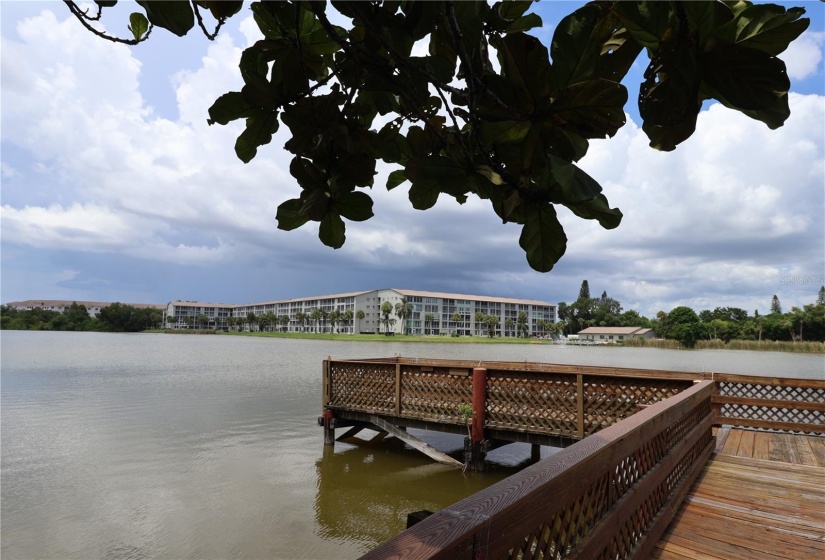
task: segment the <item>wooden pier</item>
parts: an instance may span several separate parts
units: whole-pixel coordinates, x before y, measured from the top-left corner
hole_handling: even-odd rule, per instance
[[[796,560],[825,558],[825,438],[805,435],[735,429],[718,434],[717,452],[702,471],[686,497],[669,527],[652,552],[651,560],[682,560],[705,558],[730,560],[777,559]]]
[[[651,405],[673,396],[693,385],[696,377],[690,373],[622,368],[587,367],[518,362],[481,362],[399,358],[356,360],[325,360],[323,368],[323,394],[324,412],[318,423],[325,427],[325,443],[334,445],[336,428],[351,428],[342,438],[353,435],[365,427],[382,432],[393,426],[399,429],[415,428],[467,435],[471,469],[481,469],[487,451],[508,443],[525,442],[533,445],[536,452],[539,445],[566,447]],[[412,436],[394,432],[412,446],[443,462],[451,461],[424,448],[424,444]],[[462,406],[473,408],[470,430],[460,412]]]
[[[355,428],[370,426],[369,417],[378,416],[394,425],[460,432],[467,428],[456,412],[459,405],[473,402],[473,370],[485,369],[484,440],[543,442],[545,438],[564,441],[569,447],[472,496],[438,512],[366,554],[363,558],[480,559],[653,558],[782,558],[781,554],[718,538],[724,534],[761,536],[779,526],[782,535],[802,535],[802,542],[784,538],[794,558],[819,558],[825,538],[825,505],[821,491],[825,471],[819,463],[772,471],[764,459],[739,457],[740,452],[784,454],[816,463],[825,430],[825,380],[811,380],[521,363],[450,362],[396,358],[386,360],[326,361],[324,365],[324,415],[321,420],[329,440],[342,424]],[[729,463],[746,460],[758,462],[734,467],[754,474],[756,479],[736,479]],[[726,528],[719,519],[725,516],[753,523],[751,529]],[[788,432],[813,435],[807,446],[788,439]],[[761,489],[749,502],[740,485]],[[766,513],[754,512],[757,501]],[[801,469],[797,483],[790,474]],[[726,450],[736,442],[736,452]],[[690,528],[679,534],[681,524]]]

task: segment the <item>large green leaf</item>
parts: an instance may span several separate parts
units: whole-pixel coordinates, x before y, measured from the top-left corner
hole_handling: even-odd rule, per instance
[[[526,253],[528,262],[532,268],[540,272],[549,272],[566,251],[567,239],[563,229],[557,218],[555,210],[551,204],[542,205],[530,205],[525,210],[525,221],[519,241],[520,245]]]
[[[290,231],[298,228],[304,225],[308,220],[308,216],[301,211],[303,205],[303,201],[299,199],[290,199],[279,205],[277,211],[276,218],[278,222],[278,228],[286,231]]]
[[[621,20],[627,30],[639,44],[650,49],[658,49],[660,42],[666,31],[676,21],[671,9],[671,2],[651,1],[622,1],[613,3],[611,9]]]
[[[346,188],[357,186],[364,187],[373,185],[375,172],[376,160],[368,155],[360,153],[348,154],[335,163],[334,174],[336,186]]]
[[[325,191],[327,186],[327,178],[321,169],[316,166],[315,163],[305,158],[295,156],[290,163],[290,173],[298,182],[301,187],[306,190],[316,190]]]
[[[466,178],[467,174],[467,170],[459,165],[454,159],[443,156],[436,155],[433,155],[422,158],[411,160],[407,165],[405,174],[407,178],[414,182],[420,179],[432,180],[439,182],[459,181]]]
[[[620,28],[604,42],[596,71],[593,73],[593,77],[606,79],[616,82],[621,82],[637,58],[643,47],[635,41],[626,29]],[[613,21],[606,21],[602,24],[608,25]]]
[[[782,126],[790,114],[788,95],[784,94],[779,96],[771,106],[760,110],[743,110],[742,113],[754,119],[764,123],[772,130],[776,129]]]
[[[493,122],[485,120],[480,122],[480,134],[481,140],[485,145],[515,143],[523,141],[530,129],[531,125],[530,121],[507,121]]]
[[[551,154],[549,157],[550,165],[549,173],[543,173],[541,177],[553,183],[550,194],[552,203],[575,204],[595,199],[602,191],[601,185],[594,179],[572,162],[566,161]]]
[[[404,169],[400,169],[394,171],[389,174],[386,186],[387,190],[391,190],[398,186],[407,180]]]
[[[639,98],[639,111],[644,122],[643,129],[649,137],[651,147],[668,152],[693,134],[701,104],[700,92],[701,78],[693,41],[688,32],[670,34],[664,39],[658,52],[652,53],[652,60],[644,75],[645,81],[641,84]]]
[[[774,106],[776,100],[791,88],[784,62],[762,51],[733,45],[721,45],[716,48],[701,55],[700,59],[703,79],[712,90],[717,98],[729,107],[741,110],[762,110]]]
[[[492,9],[503,19],[513,21],[523,16],[525,12],[529,9],[532,3],[530,0],[509,0],[501,2],[496,2]]]
[[[490,38],[490,44],[497,49],[503,76],[519,89],[524,103],[523,109],[528,112],[533,111],[536,103],[550,95],[550,85],[549,78],[551,70],[547,48],[537,38],[521,33],[516,33],[502,37],[494,36]]]
[[[142,6],[146,12],[148,19],[152,24],[168,30],[178,36],[184,36],[195,25],[195,17],[191,6],[188,1],[169,0],[138,0],[138,4]]]
[[[323,218],[320,223],[319,232],[319,239],[326,245],[335,249],[341,248],[345,241],[345,224],[339,215],[329,211]]]
[[[222,19],[231,17],[239,12],[243,6],[243,0],[202,0],[197,3],[203,6],[210,10],[212,16],[216,19]]]
[[[365,193],[356,191],[348,193],[333,202],[333,207],[341,216],[352,221],[364,221],[373,217],[373,200]]]
[[[710,38],[719,34],[719,28],[733,20],[734,15],[730,8],[721,2],[711,1],[692,1],[687,2],[682,2],[681,6],[687,17],[690,27],[698,31],[699,41],[701,44]]]
[[[572,85],[559,92],[549,109],[551,121],[560,126],[568,128],[586,138],[602,138],[613,135],[625,124],[624,105],[627,100],[627,90],[623,85],[605,79],[594,79]]]
[[[251,116],[257,112],[256,108],[252,106],[240,92],[229,92],[219,97],[208,110],[210,117],[207,124],[218,124],[225,125],[232,121],[242,118],[246,118]]]
[[[606,197],[600,193],[595,199],[577,204],[565,204],[565,206],[578,216],[585,219],[596,219],[604,229],[614,229],[620,224],[623,216],[622,212],[617,208],[611,209]]]
[[[513,33],[524,32],[534,28],[540,28],[543,24],[541,17],[534,13],[532,13],[519,18],[512,22],[506,29],[507,33]]]
[[[598,24],[602,10],[597,4],[588,4],[565,17],[559,23],[554,33],[551,46],[553,90],[559,90],[571,84],[580,82],[591,78],[597,67],[602,47],[606,37],[599,37],[598,33],[601,29]]]
[[[799,19],[806,11],[802,8],[791,8],[786,12],[784,7],[772,4],[761,4],[751,6],[739,14],[737,18],[730,23],[728,27],[733,36],[731,40],[739,45],[759,50],[775,56],[783,52],[793,40],[806,30],[811,20],[806,19]]]
[[[420,180],[413,183],[410,188],[408,194],[409,199],[414,208],[418,210],[426,210],[434,206],[441,191],[436,183],[430,180]]]
[[[130,14],[129,19],[130,23],[128,28],[132,33],[136,41],[140,40],[146,33],[148,31],[149,25],[148,21],[142,13],[137,12]]]
[[[238,158],[247,163],[255,157],[259,146],[267,144],[271,141],[272,135],[277,131],[279,126],[278,116],[277,112],[260,110],[254,115],[246,119],[246,128],[237,139],[235,145],[235,151]]]

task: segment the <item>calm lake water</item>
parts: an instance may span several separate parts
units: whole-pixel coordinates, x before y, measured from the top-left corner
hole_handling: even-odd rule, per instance
[[[4,560],[39,558],[59,559],[140,558],[241,558],[308,559],[354,558],[402,530],[408,512],[423,509],[438,510],[513,473],[529,459],[529,446],[515,443],[489,454],[491,471],[478,475],[438,465],[391,440],[361,448],[337,442],[334,451],[324,449],[321,429],[315,424],[321,405],[321,361],[325,358],[402,356],[588,364],[823,378],[823,356],[729,351],[680,351],[631,348],[341,342],[187,335],[21,332],[3,331],[0,392],[2,462],[0,552]],[[414,432],[443,450],[457,450],[463,444],[459,436]]]

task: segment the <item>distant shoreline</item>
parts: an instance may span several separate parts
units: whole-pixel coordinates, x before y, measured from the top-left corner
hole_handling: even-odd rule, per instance
[[[223,332],[211,330],[163,329],[142,331],[148,333],[173,334],[215,334],[223,336],[245,336],[271,338],[363,342],[382,342],[391,343],[396,342],[425,344],[432,343],[455,344],[534,344],[563,346],[552,341],[532,338],[500,337],[485,337],[465,336],[457,337],[437,335],[420,335],[348,334],[325,333],[241,332],[237,331]],[[819,354],[825,354],[825,343],[813,341],[792,342],[784,341],[764,341],[734,340],[727,344],[718,339],[713,341],[698,341],[695,350],[739,350]],[[668,339],[634,340],[623,343],[596,344],[601,347],[641,347],[687,351],[692,350],[682,347],[677,341]]]

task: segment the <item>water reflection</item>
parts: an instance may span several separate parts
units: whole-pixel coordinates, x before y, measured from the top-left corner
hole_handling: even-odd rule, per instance
[[[365,543],[367,549],[392,537],[405,529],[407,515],[413,511],[424,510],[437,511],[506,477],[520,469],[523,465],[504,466],[492,463],[485,473],[463,472],[458,468],[433,462],[394,437],[375,442],[364,441],[355,446],[339,443],[333,448],[325,445],[322,457],[316,462],[317,486],[315,513],[319,536],[326,539],[335,538]]]

